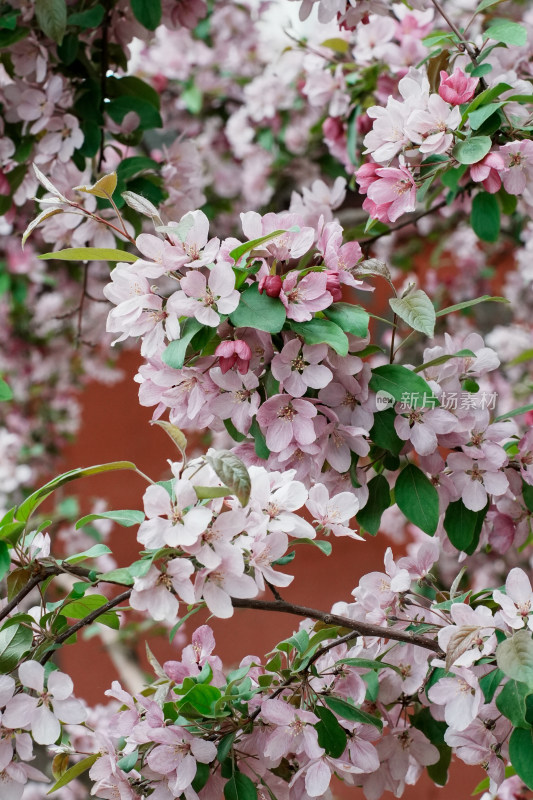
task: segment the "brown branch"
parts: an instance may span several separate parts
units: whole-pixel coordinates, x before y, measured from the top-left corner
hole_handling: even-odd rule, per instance
[[[407,643],[431,650],[439,655],[444,656],[437,641],[416,633],[389,628],[382,627],[365,622],[350,619],[350,618],[291,603],[279,601],[265,601],[253,599],[242,599],[232,598],[232,605],[237,608],[247,608],[268,611],[273,611],[292,614],[297,616],[319,620],[327,624],[340,626],[350,629],[363,636],[388,639]]]
[[[380,233],[360,242],[362,248],[367,247],[382,237],[387,236],[409,225],[414,224],[419,220],[439,210],[447,205],[447,200],[443,200],[436,205],[422,212],[411,216],[402,222],[390,228],[386,231]],[[464,187],[457,193],[459,194],[463,193],[468,187]]]
[[[51,657],[56,647],[62,644],[74,634],[82,628],[97,620],[99,616],[114,608],[129,597],[133,588],[129,588],[128,590],[118,595],[99,608],[95,610],[85,617],[81,619],[69,628],[55,638],[52,645],[53,649],[48,650],[38,661],[44,665]]]

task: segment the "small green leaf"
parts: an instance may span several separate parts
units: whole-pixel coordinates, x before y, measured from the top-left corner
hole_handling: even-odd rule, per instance
[[[5,541],[0,541],[0,581],[8,572],[10,567],[11,561],[10,551]]]
[[[117,249],[109,248],[80,247],[78,248],[69,248],[54,252],[39,255],[38,258],[42,260],[90,261],[99,261],[120,262],[133,263],[138,260],[138,257],[128,252]]]
[[[342,727],[333,713],[328,709],[322,706],[317,705],[314,709],[314,713],[321,719],[315,725],[318,735],[318,744],[323,747],[327,754],[334,758],[339,758],[346,748],[347,742],[347,733]],[[331,698],[324,696],[324,699],[327,703]]]
[[[119,510],[97,513],[93,513],[85,516],[76,522],[76,531],[96,519],[109,519],[124,527],[131,527],[139,524],[143,522],[145,518],[144,512],[137,510]]]
[[[224,785],[224,796],[225,800],[257,800],[258,795],[256,786],[250,778],[237,770],[234,770],[230,777]]]
[[[505,101],[500,101],[496,103],[489,103],[473,110],[469,115],[468,120],[469,118],[470,127],[474,130],[476,130],[500,108],[504,105]]]
[[[395,499],[398,506],[407,519],[431,536],[435,533],[439,519],[439,498],[437,490],[423,472],[413,464],[408,464],[400,473],[397,479],[395,487]]]
[[[424,333],[426,336],[433,337],[436,319],[435,310],[431,301],[427,294],[419,288],[410,292],[405,297],[389,299],[389,303],[393,311],[398,316],[415,330]]]
[[[235,263],[237,264],[243,255],[255,249],[258,249],[261,245],[271,241],[277,237],[287,233],[286,229],[281,229],[253,240],[248,241],[234,249],[229,253],[230,257],[234,259]]]
[[[249,433],[254,439],[254,447],[256,455],[263,460],[269,459],[270,451],[266,444],[266,439],[260,428],[255,416],[251,425]]]
[[[181,335],[179,339],[171,342],[163,351],[162,358],[165,364],[175,369],[182,369],[185,359],[187,348],[192,339],[203,327],[195,318],[191,317],[186,320],[181,330]]]
[[[12,671],[17,665],[21,659],[30,650],[33,640],[33,634],[31,628],[15,623],[14,618],[9,623],[5,624],[0,631],[0,673],[6,674]]]
[[[512,765],[523,782],[531,789],[533,789],[533,760],[532,756],[533,750],[533,729],[525,730],[521,728],[516,728],[513,732],[509,741],[509,757]]]
[[[330,320],[316,318],[309,321],[303,322],[289,322],[290,328],[304,339],[305,343],[311,345],[325,343],[341,356],[345,356],[348,354],[349,344],[347,336],[339,326]]]
[[[76,25],[84,30],[97,27],[102,23],[106,11],[102,5],[96,5],[94,7],[81,12],[70,14],[68,17],[68,25]]]
[[[131,5],[134,16],[143,26],[149,30],[153,31],[161,24],[162,10],[161,0],[131,0]]]
[[[68,769],[46,794],[50,794],[61,788],[62,788],[85,772],[91,768],[97,759],[101,757],[99,753],[95,753],[81,760]]]
[[[527,41],[527,31],[522,25],[507,19],[499,19],[492,22],[483,34],[483,39],[490,39],[507,45],[524,46]]]
[[[526,705],[526,698],[533,693],[533,689],[525,683],[513,680],[510,680],[504,685],[502,690],[498,695],[496,699],[496,705],[499,711],[512,722],[513,727],[530,729],[531,727],[526,719],[527,706]],[[499,670],[496,671],[503,677],[503,673]]]
[[[50,38],[58,44],[61,44],[66,29],[67,21],[67,11],[66,0],[35,0],[34,5],[35,16],[40,27],[44,34]]]
[[[69,618],[78,619],[82,619],[108,603],[108,598],[102,595],[94,594],[96,595],[86,595],[82,598],[66,603],[61,609],[61,614]],[[103,612],[96,621],[114,629],[119,629],[120,625],[117,613],[113,610]]]
[[[194,486],[194,490],[199,500],[210,499],[222,497],[226,497],[232,494],[232,492],[229,488],[225,486],[221,487],[199,486]]]
[[[13,399],[13,393],[11,387],[2,379],[0,379],[0,402],[5,402]]]
[[[372,536],[378,535],[382,514],[391,504],[390,488],[387,479],[382,475],[377,475],[368,482],[369,495],[366,505],[356,514],[356,519],[359,525]]]
[[[494,419],[493,422],[500,422],[498,421],[509,419],[516,416],[519,416],[533,410],[533,404],[527,404],[529,405],[522,406],[511,411],[501,415]]]
[[[525,504],[527,508],[530,512],[533,512],[533,486],[529,484],[522,480],[522,496]]]
[[[139,757],[138,750],[135,750],[118,760],[117,765],[121,770],[127,773],[133,770],[136,764]]]
[[[179,700],[178,707],[182,713],[186,712],[185,706],[190,706],[203,716],[210,717],[216,717],[215,705],[222,695],[219,689],[208,684],[196,684]]]
[[[340,698],[326,695],[322,695],[323,698],[326,703],[333,711],[344,719],[351,721],[355,721],[372,725],[382,730],[383,724],[380,719],[361,710],[350,703]]]
[[[242,293],[239,304],[229,317],[232,324],[236,327],[250,327],[271,333],[278,333],[282,329],[286,319],[286,311],[279,298],[271,298],[266,293],[260,294],[258,288],[258,284],[254,283]]]
[[[99,543],[94,545],[86,551],[74,554],[65,559],[65,562],[72,564],[78,563],[89,558],[96,558],[111,552],[110,548],[103,544]]]
[[[496,650],[496,659],[498,667],[509,677],[517,681],[523,682],[533,689],[533,640],[531,632],[527,629],[517,631],[510,637],[500,642]]]
[[[479,511],[473,511],[467,508],[461,499],[449,503],[444,518],[444,528],[450,541],[456,549],[471,554],[474,552],[477,547],[481,530],[488,508],[488,506]]]
[[[237,734],[238,733],[234,732],[223,737],[220,742],[217,749],[217,758],[219,762],[223,762],[227,758],[230,753]]]
[[[403,402],[408,394],[408,404],[413,407],[433,406],[438,405],[438,400],[425,380],[414,372],[401,365],[393,364],[386,364],[373,369],[369,386],[374,392],[383,391],[387,392],[398,402]]]
[[[369,314],[360,306],[339,302],[331,305],[323,311],[324,315],[330,320],[338,325],[344,333],[348,333],[364,339],[368,335]]]
[[[251,480],[247,469],[243,462],[236,455],[229,451],[222,450],[216,452],[211,455],[207,455],[205,459],[212,468],[223,483],[239,500],[244,508],[247,504],[249,499],[251,488]]]
[[[127,113],[134,112],[139,118],[138,130],[157,129],[163,126],[162,119],[159,112],[151,102],[141,97],[128,95],[127,94],[109,100],[105,105],[105,110],[114,122],[121,124]]]
[[[486,136],[479,136],[460,141],[456,144],[453,150],[453,155],[460,164],[473,164],[483,159],[485,155],[489,152],[492,145],[492,141],[490,137]]]
[[[466,301],[447,307],[436,312],[437,317],[443,316],[452,312],[464,310],[483,302],[492,302],[507,303],[511,302],[507,298],[501,297],[494,297],[485,295],[473,300]]]
[[[475,195],[472,203],[471,218],[470,217],[471,225],[478,238],[487,242],[497,242],[500,231],[500,208],[496,196],[487,192],[480,192]]]

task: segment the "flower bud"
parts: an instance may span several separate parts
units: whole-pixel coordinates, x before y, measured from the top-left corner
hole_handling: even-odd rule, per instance
[[[326,272],[327,280],[326,285],[326,289],[332,296],[334,302],[339,302],[342,298],[342,291],[340,287],[340,278],[339,273],[333,270],[327,270]]]
[[[280,277],[276,275],[268,275],[270,276],[263,277],[259,283],[258,289],[260,294],[264,292],[270,297],[275,298],[279,297],[282,287],[282,281]]]
[[[240,374],[246,374],[249,369],[249,365],[252,355],[251,350],[248,344],[240,339],[235,341],[227,341],[221,342],[215,350],[215,354],[219,359],[219,365],[222,373],[224,374],[232,368],[236,366]]]
[[[453,105],[459,105],[468,102],[473,98],[479,79],[477,78],[468,77],[460,68],[456,68],[450,76],[444,71],[440,72],[441,83],[438,92],[440,96],[444,101]]]

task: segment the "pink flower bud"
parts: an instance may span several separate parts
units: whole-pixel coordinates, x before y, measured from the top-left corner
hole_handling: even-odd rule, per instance
[[[344,127],[341,119],[336,117],[329,117],[324,120],[322,127],[324,137],[329,140],[336,141],[342,139],[344,135]]]
[[[468,102],[473,98],[479,79],[468,77],[460,68],[456,68],[450,76],[444,71],[440,72],[441,83],[438,92],[441,98],[452,105],[459,105]]]
[[[330,270],[326,271],[327,280],[326,284],[326,288],[332,296],[334,302],[339,302],[342,298],[342,292],[340,286],[340,277],[337,271]]]
[[[264,292],[270,297],[275,298],[279,297],[282,287],[282,281],[280,277],[276,275],[268,275],[270,276],[263,277],[259,283],[258,289],[260,294]]]
[[[215,354],[219,359],[219,365],[222,373],[224,374],[232,368],[236,366],[240,374],[246,374],[249,369],[249,365],[252,355],[251,350],[247,343],[241,340],[227,341],[221,342],[215,350]]]

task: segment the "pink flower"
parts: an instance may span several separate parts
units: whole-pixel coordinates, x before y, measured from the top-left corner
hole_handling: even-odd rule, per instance
[[[287,311],[287,317],[298,322],[311,320],[316,311],[320,311],[332,304],[333,298],[327,289],[327,275],[323,273],[311,272],[299,281],[300,273],[296,271],[292,271],[287,274],[283,283],[283,288],[279,296]]]
[[[446,152],[453,143],[453,131],[460,125],[461,113],[458,107],[451,108],[438,94],[431,94],[426,109],[417,109],[413,111],[406,123],[405,129],[412,142],[418,144],[420,152],[426,154],[440,154]]]
[[[456,68],[451,76],[444,71],[440,71],[440,76],[441,82],[438,92],[441,98],[448,103],[455,106],[469,102],[473,97],[480,78],[468,77],[461,68]]]
[[[526,624],[528,628],[533,629],[533,618],[530,614],[532,610],[533,596],[530,580],[522,569],[514,567],[506,578],[505,593],[499,590],[493,591],[493,598],[501,607],[501,615],[507,624],[514,629],[522,628]]]
[[[236,309],[241,295],[235,288],[235,276],[231,267],[226,262],[220,262],[212,266],[207,279],[200,271],[190,270],[180,281],[181,291],[176,292],[169,297],[166,308],[168,312],[182,316],[194,316],[201,324],[215,328],[220,322],[220,314],[229,314]]]
[[[247,434],[253,418],[259,407],[261,398],[257,390],[259,383],[257,376],[252,371],[240,375],[232,371],[222,375],[222,369],[214,368],[209,372],[213,382],[223,390],[221,394],[211,401],[210,408],[221,419],[230,419],[240,433]]]
[[[303,227],[301,217],[289,212],[277,213],[269,213],[263,216],[253,211],[241,213],[242,228],[246,237],[251,240],[263,237],[281,229],[284,232],[254,249],[259,253],[266,251],[266,255],[280,261],[287,261],[293,258],[300,258],[312,247],[315,237],[315,230],[310,227]],[[298,230],[291,231],[291,227]]]
[[[501,188],[501,172],[503,171],[505,164],[501,154],[494,152],[490,152],[480,161],[470,166],[470,176],[473,181],[478,182],[482,182],[483,186],[488,193],[495,193]]]
[[[508,487],[508,479],[500,469],[508,459],[502,447],[503,455],[497,458],[492,456],[480,459],[472,459],[463,453],[451,453],[447,459],[447,464],[453,471],[451,476],[456,488],[461,494],[464,505],[472,511],[480,511],[487,503],[487,493],[497,496],[504,494]]]
[[[455,668],[456,676],[442,678],[429,689],[428,697],[431,702],[437,705],[443,705],[445,718],[448,725],[458,731],[462,731],[469,726],[476,717],[484,701],[484,697],[477,679],[468,668]]]
[[[309,490],[309,498],[306,505],[315,520],[323,528],[330,531],[337,536],[348,536],[358,539],[363,539],[346,525],[355,515],[359,509],[359,500],[350,492],[342,492],[330,498],[328,490],[323,484],[316,484]]]
[[[147,762],[149,767],[157,773],[168,776],[170,789],[173,796],[178,797],[189,788],[195,777],[197,768],[197,762],[207,764],[216,758],[217,749],[213,742],[206,741],[178,726],[174,725],[154,730],[152,734],[153,740],[157,745],[148,753]]]
[[[266,438],[267,445],[270,450],[276,452],[281,452],[294,440],[302,445],[312,444],[316,437],[312,419],[317,415],[316,407],[308,401],[300,399],[294,399],[286,394],[280,394],[272,397],[262,404],[257,413],[257,420]]]
[[[242,375],[247,374],[252,354],[250,348],[247,343],[241,340],[224,341],[219,344],[215,351],[215,356],[218,356],[220,369],[223,375],[235,366]]]
[[[233,614],[232,597],[241,598],[255,597],[258,593],[258,588],[253,578],[249,575],[244,574],[244,562],[242,554],[235,546],[225,552],[216,568],[212,569],[206,568],[198,572],[195,584],[195,594],[197,600],[204,599],[210,612],[219,618],[230,618]]]
[[[402,166],[398,168],[381,168],[376,171],[377,179],[368,188],[368,199],[375,204],[380,214],[389,221],[394,222],[403,214],[414,210],[416,206],[416,187],[413,177],[407,168]]]
[[[149,548],[159,548],[167,545],[171,547],[188,546],[194,544],[207,527],[212,517],[212,511],[205,507],[195,507],[197,500],[196,494],[191,483],[186,480],[175,480],[174,485],[174,492],[175,500],[172,501],[167,491],[161,485],[152,485],[147,488],[143,498],[145,511],[147,519],[140,525],[137,536],[139,542]]]
[[[135,579],[130,601],[132,607],[138,610],[147,611],[152,618],[159,621],[164,620],[171,622],[177,618],[179,607],[178,597],[190,604],[195,602],[194,588],[189,578],[194,572],[194,566],[190,561],[184,558],[177,558],[168,562],[164,572],[161,572],[153,565],[145,576]]]
[[[44,688],[44,667],[36,661],[22,662],[19,668],[19,677],[22,685],[34,691],[37,697],[24,693],[18,694],[8,703],[2,719],[4,725],[12,729],[30,727],[34,741],[44,745],[54,744],[61,732],[60,721],[69,724],[78,724],[86,720],[86,712],[81,702],[72,697],[73,685],[69,676],[59,671],[52,671],[48,677],[47,689]]]
[[[512,142],[500,147],[499,153],[504,159],[504,168],[502,178],[505,190],[510,194],[519,195],[523,193],[527,185],[533,181],[533,141],[527,140],[521,140]]]
[[[302,345],[299,339],[295,338],[285,344],[281,352],[275,356],[271,364],[272,375],[280,382],[280,387],[294,397],[301,397],[306,393],[308,388],[319,389],[324,388],[332,378],[331,370],[320,363],[327,357],[328,349],[326,345]]]
[[[438,446],[438,440],[437,435],[449,433],[457,427],[457,419],[452,413],[441,408],[428,409],[422,408],[411,408],[406,415],[397,415],[394,422],[394,427],[400,439],[411,442],[412,446],[419,455],[426,456],[434,452]]]
[[[270,735],[265,746],[265,756],[277,760],[289,753],[304,753],[311,759],[316,759],[324,755],[324,750],[319,746],[317,732],[313,725],[320,720],[314,713],[295,708],[279,699],[266,699],[261,706],[261,718],[267,722],[277,726]]]

